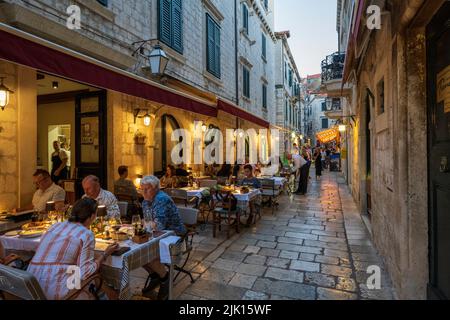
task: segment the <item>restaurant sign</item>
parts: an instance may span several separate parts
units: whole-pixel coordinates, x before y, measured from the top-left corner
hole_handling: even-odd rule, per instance
[[[330,128],[332,129],[325,130],[320,132],[316,134],[317,139],[321,142],[323,143],[327,143],[337,139],[339,135],[339,133],[337,129],[335,128]]]
[[[438,104],[444,102],[444,113],[450,113],[450,65],[449,65],[438,74],[437,79],[437,102]]]

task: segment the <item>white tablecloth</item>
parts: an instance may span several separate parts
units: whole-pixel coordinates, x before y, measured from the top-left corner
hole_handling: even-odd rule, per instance
[[[187,191],[188,198],[189,197],[196,197],[201,198],[202,196],[202,192],[209,188],[205,188],[193,189],[193,190],[187,187],[185,188],[181,188],[181,190],[183,190]]]
[[[257,178],[261,180],[264,179],[271,180],[275,181],[275,186],[281,187],[282,186],[287,182],[287,179],[283,177],[259,177]]]
[[[143,244],[137,244],[129,240],[120,242],[120,247],[130,247],[130,250],[121,256],[111,256],[102,264],[101,273],[106,282],[119,291],[119,299],[123,300],[127,300],[131,298],[132,293],[130,289],[130,271],[137,269],[149,263],[155,258],[159,257],[159,244],[160,240],[166,237],[174,235],[173,231],[165,231],[163,234]],[[5,250],[28,251],[36,252],[42,237],[32,238],[21,238],[17,236],[10,237],[4,236],[0,236],[0,241]]]

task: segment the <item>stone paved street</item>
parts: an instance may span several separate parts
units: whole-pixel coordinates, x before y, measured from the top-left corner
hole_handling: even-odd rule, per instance
[[[256,300],[303,299],[307,300],[324,299],[394,299],[389,279],[381,261],[371,242],[369,234],[362,221],[346,185],[336,173],[325,173],[321,181],[316,181],[312,170],[310,188],[307,196],[281,196],[280,207],[274,216],[267,208],[262,218],[253,228],[245,229],[241,234],[232,236],[228,241],[223,233],[217,239],[212,238],[212,231],[208,228],[196,237],[196,243],[189,267],[196,280],[192,285],[187,276],[180,277],[175,284],[175,297],[179,299],[233,299]],[[382,269],[381,290],[368,290],[366,283],[369,276],[366,271],[369,265],[377,265]],[[133,273],[133,284],[138,296],[147,275],[142,269]]]

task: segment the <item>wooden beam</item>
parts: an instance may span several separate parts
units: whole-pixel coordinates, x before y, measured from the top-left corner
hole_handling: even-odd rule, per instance
[[[70,101],[74,100],[77,95],[87,93],[91,91],[88,89],[84,89],[82,90],[72,91],[53,94],[41,95],[40,94],[37,98],[37,105],[44,104],[63,102]]]

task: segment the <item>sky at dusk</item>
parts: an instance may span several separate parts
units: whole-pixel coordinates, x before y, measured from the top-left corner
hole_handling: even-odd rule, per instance
[[[336,51],[338,47],[337,41],[336,20],[336,16],[337,0],[274,0],[275,4],[275,31],[282,31],[288,30],[292,33],[289,42],[290,46],[300,73],[301,77],[305,77],[311,74],[316,74],[321,72],[320,65],[321,61],[328,55]]]

